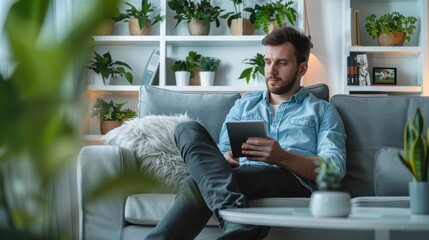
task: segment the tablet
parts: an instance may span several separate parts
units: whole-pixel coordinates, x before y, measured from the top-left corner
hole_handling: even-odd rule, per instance
[[[242,121],[226,122],[226,125],[230,142],[232,153],[234,158],[239,157],[243,157],[241,146],[242,146],[242,143],[246,142],[247,138],[252,137],[260,137],[264,138],[267,137],[265,126],[265,122],[262,120],[251,120],[249,121]]]

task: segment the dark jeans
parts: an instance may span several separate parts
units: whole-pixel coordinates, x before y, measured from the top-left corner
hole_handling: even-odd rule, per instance
[[[223,221],[219,214],[219,209],[246,207],[248,206],[247,200],[251,199],[271,197],[307,197],[311,194],[309,190],[302,186],[290,172],[281,168],[270,166],[250,166],[231,168],[206,129],[195,121],[180,123],[175,130],[175,141],[188,168],[190,175],[183,184],[172,207],[146,239],[194,239],[204,227],[213,213],[218,217],[221,226],[223,226]]]

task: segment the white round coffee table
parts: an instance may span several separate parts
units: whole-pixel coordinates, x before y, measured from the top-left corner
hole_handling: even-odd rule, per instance
[[[368,208],[358,207],[352,208],[351,214],[345,218],[316,218],[311,215],[309,208],[262,208],[242,208],[221,210],[220,215],[227,221],[245,224],[270,226],[275,227],[290,227],[305,228],[328,229],[370,230],[375,230],[375,240],[389,240],[390,230],[394,230],[429,231],[429,215],[411,215],[409,209],[405,208]]]

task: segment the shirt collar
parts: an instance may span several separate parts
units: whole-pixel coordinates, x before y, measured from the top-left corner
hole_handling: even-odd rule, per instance
[[[308,96],[308,91],[303,87],[301,87],[300,90],[291,97],[290,101],[301,102]],[[263,98],[268,105],[269,103],[269,98],[268,100],[269,93],[268,95],[268,90],[267,90],[263,92]]]

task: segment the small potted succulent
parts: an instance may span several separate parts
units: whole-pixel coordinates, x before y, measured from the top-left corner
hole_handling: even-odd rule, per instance
[[[116,78],[118,74],[123,77],[131,84],[133,83],[133,74],[125,69],[133,70],[130,66],[124,62],[120,61],[113,61],[113,60],[109,52],[107,52],[102,55],[94,51],[94,58],[89,61],[87,68],[94,71],[96,74],[94,77],[94,85],[105,85],[109,83],[111,77]]]
[[[128,108],[129,109],[121,109],[127,103],[117,103],[113,101],[108,102],[102,99],[97,98],[91,113],[91,117],[98,117],[100,121],[100,132],[104,135],[114,128],[119,126],[125,121],[132,118],[137,117],[137,113],[133,110]]]
[[[187,57],[183,60],[178,60],[174,62],[171,66],[172,71],[176,72],[175,73],[176,83],[178,86],[182,86],[189,85],[189,82],[190,78],[194,78],[195,77],[194,68],[199,66],[199,62],[201,57],[201,55],[194,51],[190,51]]]
[[[404,155],[398,154],[401,161],[410,171],[413,177],[414,181],[409,183],[410,207],[412,214],[429,214],[429,128],[428,128],[425,139],[423,130],[424,124],[424,119],[419,108],[418,107],[413,117],[412,123],[407,122],[404,131]]]
[[[320,165],[318,168],[318,173],[316,178],[316,182],[318,190],[313,192],[310,199],[310,210],[312,215],[316,217],[346,217],[350,212],[351,207],[350,198],[350,194],[346,192],[340,191],[342,177],[335,168],[335,167],[331,165],[321,156],[319,156],[320,160]]]
[[[256,29],[253,23],[246,15],[246,13],[250,13],[250,12],[255,9],[247,7],[247,1],[245,0],[230,0],[233,2],[234,8],[234,12],[229,12],[220,17],[226,19],[227,19],[227,23],[229,27],[231,35],[253,35]]]
[[[374,39],[377,38],[378,44],[381,46],[402,46],[405,41],[410,41],[416,27],[415,25],[417,20],[415,17],[411,16],[407,17],[398,12],[394,11],[383,15],[379,18],[374,14],[368,15],[365,19],[365,27],[370,36]]]
[[[278,0],[275,2],[268,2],[262,5],[256,4],[254,9],[245,9],[250,12],[251,12],[250,19],[255,25],[257,29],[261,29],[267,34],[273,30],[283,26],[286,22],[286,19],[290,24],[294,24],[296,22],[297,14],[297,10],[292,7],[295,1],[289,1],[283,4],[283,0]]]
[[[254,58],[250,58],[243,60],[243,64],[244,63],[252,66],[243,70],[239,77],[239,79],[245,79],[247,84],[253,79],[255,83],[259,83],[261,81],[257,81],[260,79],[264,79],[264,65],[265,67],[264,55],[257,53]]]
[[[196,3],[191,0],[169,0],[168,3],[168,7],[172,10],[176,12],[176,14],[173,18],[177,20],[176,28],[184,19],[188,24],[188,30],[191,35],[208,35],[210,31],[210,26],[211,22],[215,22],[217,28],[220,26],[220,15],[224,10],[217,6],[213,6],[210,2],[210,0],[202,0]]]
[[[125,13],[120,14],[117,20],[121,21],[124,20],[129,22],[129,31],[131,35],[148,35],[150,31],[151,26],[163,20],[160,14],[154,16],[152,21],[151,15],[156,10],[148,0],[141,0],[141,5],[140,10],[129,2],[124,3],[129,6]]]
[[[212,86],[214,81],[215,76],[215,72],[218,68],[221,62],[220,58],[204,56],[200,58],[199,62],[200,72],[200,76],[201,86]]]

